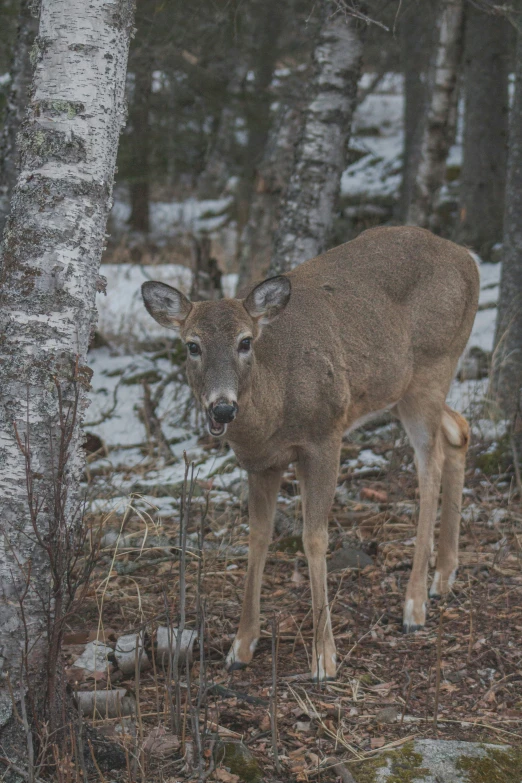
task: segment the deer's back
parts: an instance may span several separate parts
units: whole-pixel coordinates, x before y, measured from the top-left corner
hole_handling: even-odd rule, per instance
[[[393,227],[368,230],[357,238],[301,265],[288,274],[292,283],[292,295],[284,313],[259,340],[258,354],[261,361],[278,370],[288,390],[289,406],[314,411],[321,398],[334,418],[349,398],[353,400],[364,399],[361,410],[374,408],[400,398],[408,381],[419,367],[447,358],[448,364],[455,365],[465,346],[471,330],[478,302],[479,276],[475,262],[467,250],[422,229],[411,227]]]

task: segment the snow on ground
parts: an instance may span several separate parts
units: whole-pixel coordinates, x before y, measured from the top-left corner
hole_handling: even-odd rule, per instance
[[[143,380],[148,383],[153,394],[158,385],[175,371],[166,351],[129,353],[128,334],[140,339],[165,339],[166,350],[174,334],[156,325],[141,303],[139,289],[143,280],[156,279],[167,281],[188,292],[190,285],[190,270],[174,265],[143,267],[124,264],[101,267],[107,281],[107,294],[100,302],[100,330],[109,339],[115,334],[120,336],[115,345],[92,350],[88,356],[93,372],[91,399],[85,430],[101,437],[107,452],[90,463],[89,472],[101,474],[93,481],[91,510],[122,514],[130,502],[139,513],[160,517],[172,514],[179,504],[178,496],[185,469],[183,454],[196,463],[199,479],[213,478],[212,496],[226,503],[231,487],[243,476],[230,452],[221,454],[206,451],[198,443],[198,428],[189,388],[174,377],[167,385],[157,410],[165,437],[169,441],[175,462],[165,467],[162,458],[151,458],[152,448],[141,412],[143,404]],[[480,264],[481,282],[480,304],[494,305],[478,312],[469,345],[492,351],[500,266],[492,264]],[[477,410],[487,391],[487,379],[454,382],[448,400],[450,405],[465,414]],[[488,442],[496,440],[503,434],[502,426],[480,418],[474,422],[474,433]],[[379,467],[385,464],[384,458],[365,447],[352,464],[355,471],[372,466]]]
[[[368,201],[379,202],[385,199],[395,198],[399,191],[401,176],[403,140],[403,122],[404,100],[402,92],[402,77],[397,74],[386,74],[376,90],[361,103],[355,112],[350,148],[363,155],[346,169],[341,178],[341,195],[355,202]],[[371,80],[372,74],[364,74],[361,83],[361,90],[365,89]]]
[[[227,219],[227,212],[232,203],[232,197],[219,199],[198,201],[194,198],[190,198],[182,202],[152,202],[150,213],[150,230],[151,238],[156,241],[189,231],[195,234],[205,231],[211,232],[223,226]],[[111,214],[111,223],[116,234],[125,234],[128,230],[128,223],[131,211],[129,204],[116,199]]]
[[[128,345],[146,340],[165,337],[167,331],[155,321],[144,308],[140,290],[142,283],[153,280],[165,283],[177,288],[188,295],[190,291],[192,280],[192,271],[186,267],[178,264],[144,265],[123,263],[125,264],[103,264],[100,271],[107,281],[107,293],[98,295],[97,300],[98,314],[98,331],[108,340]],[[237,274],[223,275],[222,282],[225,296],[233,296],[237,285]]]

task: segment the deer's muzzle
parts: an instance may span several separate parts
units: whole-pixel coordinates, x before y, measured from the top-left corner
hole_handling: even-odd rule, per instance
[[[218,437],[224,434],[226,430],[227,424],[234,420],[238,411],[238,407],[236,402],[218,401],[209,406],[207,410],[207,416],[209,432],[214,436]]]

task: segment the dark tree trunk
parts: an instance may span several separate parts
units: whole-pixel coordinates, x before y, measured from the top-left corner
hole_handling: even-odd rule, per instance
[[[255,80],[247,84],[246,99],[246,112],[247,142],[244,152],[237,198],[237,216],[239,232],[244,228],[249,216],[249,209],[254,183],[256,171],[260,164],[267,141],[270,125],[270,106],[273,99],[270,88],[279,50],[279,37],[283,21],[283,4],[278,0],[264,0],[253,19],[254,41],[252,47],[252,60],[251,69]]]
[[[293,171],[281,211],[281,216],[274,243],[274,248],[269,273],[274,275],[286,271],[319,254],[326,248],[334,218],[341,176],[345,166],[346,154],[356,97],[362,51],[362,30],[353,17],[342,15],[334,2],[325,2],[323,18],[313,58],[314,71],[303,119],[303,129],[294,160]]]
[[[10,199],[17,178],[19,167],[19,156],[17,148],[17,135],[24,117],[28,102],[33,70],[30,54],[38,27],[37,9],[38,5],[32,0],[21,0],[18,24],[18,32],[11,71],[12,82],[8,99],[3,130],[0,145],[0,238],[3,232],[5,222],[9,213]]]
[[[522,440],[522,268],[522,33],[520,29],[517,35],[515,89],[509,127],[509,145],[504,223],[501,283],[495,340],[494,362],[491,387],[491,393],[501,413],[513,423],[516,440],[520,447]],[[514,5],[519,14],[518,18],[522,23],[522,1],[518,0]]]
[[[302,107],[295,99],[291,105],[282,100],[274,116],[264,153],[257,175],[250,207],[249,219],[242,233],[239,262],[238,295],[246,294],[254,283],[265,278],[270,265],[274,233],[277,228],[281,200],[284,196],[292,172],[295,144],[299,134],[302,116]]]
[[[234,72],[228,85],[226,103],[221,112],[216,134],[205,168],[199,179],[199,193],[201,198],[216,198],[222,194],[231,176],[239,176],[238,199],[238,214],[240,225],[244,224],[248,215],[248,206],[255,170],[262,156],[269,128],[271,95],[269,89],[279,50],[279,39],[285,6],[278,0],[255,0],[244,6],[243,29]],[[240,129],[245,135],[244,143],[238,141],[238,120],[243,123]]]
[[[466,22],[464,62],[465,119],[463,147],[463,162],[461,176],[459,241],[470,246],[482,256],[488,256],[494,244],[501,241],[503,224],[508,132],[508,42],[510,38],[510,26],[505,17],[487,14],[469,4],[466,10]]]
[[[424,119],[428,108],[430,68],[434,52],[437,6],[436,2],[426,4],[421,0],[412,2],[407,6],[401,21],[400,31],[402,66],[404,77],[404,154],[403,173],[399,207],[400,219],[405,221],[412,198],[416,171],[418,167]]]
[[[444,181],[447,156],[452,139],[452,113],[457,83],[458,67],[461,59],[463,31],[463,0],[440,0],[440,7],[437,25],[435,59],[431,79],[429,105],[424,123],[413,187],[406,219],[409,224],[429,227],[437,196]]]
[[[209,236],[205,234],[199,238],[193,236],[193,279],[190,297],[192,301],[206,301],[219,299],[223,297],[222,282],[222,274],[216,260],[211,254],[211,240]]]
[[[147,234],[150,229],[149,213],[150,193],[150,165],[151,143],[150,106],[152,87],[152,61],[150,57],[144,56],[137,56],[132,63],[135,78],[133,95],[129,115],[129,122],[131,129],[132,177],[130,181],[130,191],[131,213],[128,221],[132,230]]]

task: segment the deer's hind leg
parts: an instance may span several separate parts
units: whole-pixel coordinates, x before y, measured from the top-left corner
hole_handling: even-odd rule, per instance
[[[442,504],[436,569],[430,591],[430,597],[436,597],[447,594],[454,581],[458,564],[458,549],[462,495],[464,483],[466,457],[469,440],[469,425],[462,416],[445,405],[441,422],[444,463],[442,474]]]
[[[412,569],[406,592],[403,620],[403,628],[405,632],[411,632],[423,627],[426,619],[427,581],[429,560],[433,550],[434,529],[439,496],[444,458],[443,436],[441,426],[444,397],[427,384],[423,389],[412,390],[396,405],[396,410],[403,424],[415,452],[420,498],[420,506],[414,555]]]

